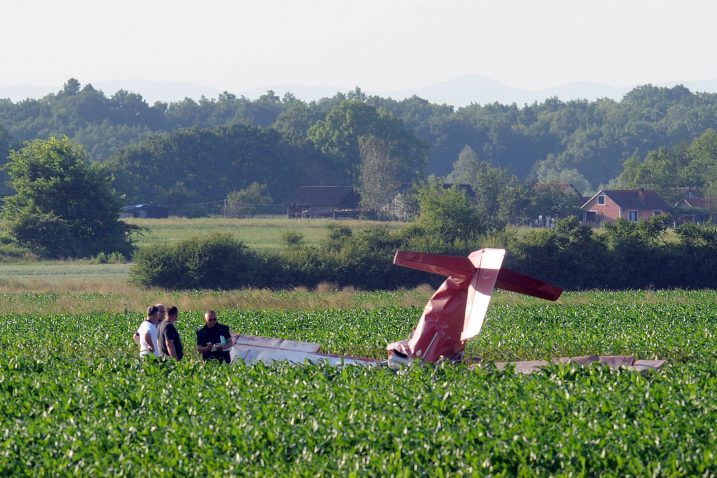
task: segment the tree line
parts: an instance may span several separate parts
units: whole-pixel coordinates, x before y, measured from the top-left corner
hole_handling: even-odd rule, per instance
[[[0,151],[20,147],[24,141],[65,135],[83,145],[91,160],[104,161],[121,156],[129,145],[157,142],[155,135],[168,134],[190,128],[206,130],[237,125],[272,130],[278,134],[269,140],[300,146],[310,151],[311,161],[316,161],[317,154],[326,155],[324,173],[330,166],[338,171],[336,181],[357,185],[360,176],[358,136],[372,135],[387,142],[389,151],[399,156],[398,167],[402,175],[448,175],[460,152],[468,145],[486,164],[502,168],[522,181],[531,178],[540,182],[555,180],[582,184],[592,190],[621,176],[624,161],[634,157],[643,158],[651,151],[691,142],[708,129],[717,129],[717,94],[694,93],[681,86],[666,88],[647,85],[635,88],[618,101],[608,99],[563,102],[556,98],[528,105],[474,104],[461,108],[431,103],[416,96],[402,100],[365,95],[360,89],[311,102],[304,102],[289,94],[279,97],[271,91],[254,100],[224,92],[216,98],[149,104],[138,94],[121,90],[109,97],[89,84],[83,85],[71,78],[59,92],[40,98],[21,101],[0,100]]]
[[[162,244],[136,251],[132,276],[137,283],[170,288],[232,288],[245,286],[278,288],[315,285],[323,281],[366,288],[393,288],[433,280],[410,271],[395,272],[389,264],[396,248],[461,255],[489,244],[509,249],[508,264],[530,274],[570,288],[714,287],[717,276],[717,231],[713,225],[699,226],[686,224],[676,229],[677,240],[668,241],[665,234],[670,217],[657,216],[638,223],[621,220],[606,226],[603,234],[596,234],[574,216],[558,221],[555,228],[539,230],[521,237],[511,233],[484,207],[476,207],[465,189],[455,185],[447,189],[441,181],[431,181],[418,186],[412,195],[419,211],[415,220],[397,232],[377,227],[354,235],[350,229],[337,223],[331,225],[327,238],[317,246],[305,246],[300,233],[285,233],[286,251],[260,255],[228,237],[195,238],[172,245]],[[7,197],[1,215],[4,234],[0,234],[0,253],[7,255],[28,251],[47,258],[128,256],[135,252],[131,239],[137,228],[119,220],[119,198],[102,166],[87,161],[84,149],[66,137],[32,141],[20,150],[11,152],[8,171],[16,194]],[[501,174],[480,167],[487,176]],[[263,190],[254,183],[246,190]]]

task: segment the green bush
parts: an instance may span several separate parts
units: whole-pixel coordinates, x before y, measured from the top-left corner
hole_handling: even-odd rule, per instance
[[[118,252],[114,252],[108,253],[101,252],[92,258],[90,262],[96,264],[122,264],[127,262],[126,258],[123,254]]]
[[[156,286],[171,289],[230,289],[257,285],[253,273],[260,262],[256,254],[248,249],[243,242],[237,240],[226,234],[215,234],[210,236],[193,238],[179,242],[174,245],[154,245],[142,249],[135,255],[131,275],[132,281],[141,285]]]

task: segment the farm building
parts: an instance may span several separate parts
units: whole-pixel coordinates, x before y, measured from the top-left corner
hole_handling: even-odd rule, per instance
[[[583,213],[583,223],[593,226],[599,226],[605,222],[611,222],[620,218],[630,221],[640,221],[656,215],[670,213],[670,207],[657,192],[643,189],[635,190],[600,190],[583,204],[581,208]]]
[[[677,223],[691,222],[699,224],[708,222],[717,223],[717,215],[716,211],[717,201],[709,198],[695,197],[694,196],[681,199],[673,207],[675,213],[674,215]]]
[[[120,211],[120,217],[129,218],[167,218],[168,216],[169,208],[165,206],[154,205],[150,204],[138,204],[134,205],[123,206]]]
[[[292,218],[358,218],[360,211],[359,207],[360,199],[359,193],[352,186],[305,186],[299,188],[292,197],[286,201],[287,217]]]

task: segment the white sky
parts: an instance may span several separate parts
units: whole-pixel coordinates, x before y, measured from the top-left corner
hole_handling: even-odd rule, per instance
[[[517,88],[540,89],[577,81],[594,81],[614,86],[717,79],[717,2],[706,0],[475,0],[200,0],[1,0],[0,5],[0,85],[26,84],[60,86],[72,76],[84,83],[112,80],[187,81],[234,92],[276,85],[334,86],[386,92],[418,87],[467,75],[482,75]]]

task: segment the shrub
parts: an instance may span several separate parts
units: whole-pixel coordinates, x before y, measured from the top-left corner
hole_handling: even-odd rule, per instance
[[[293,248],[300,247],[304,244],[305,236],[303,233],[291,230],[287,230],[281,233],[281,240],[284,245],[288,248]]]
[[[131,274],[132,281],[145,286],[156,286],[171,289],[229,289],[255,285],[253,277],[256,266],[260,263],[256,254],[249,250],[244,243],[233,238],[227,234],[215,234],[210,236],[187,239],[172,245],[154,245],[141,249],[135,256]]]

